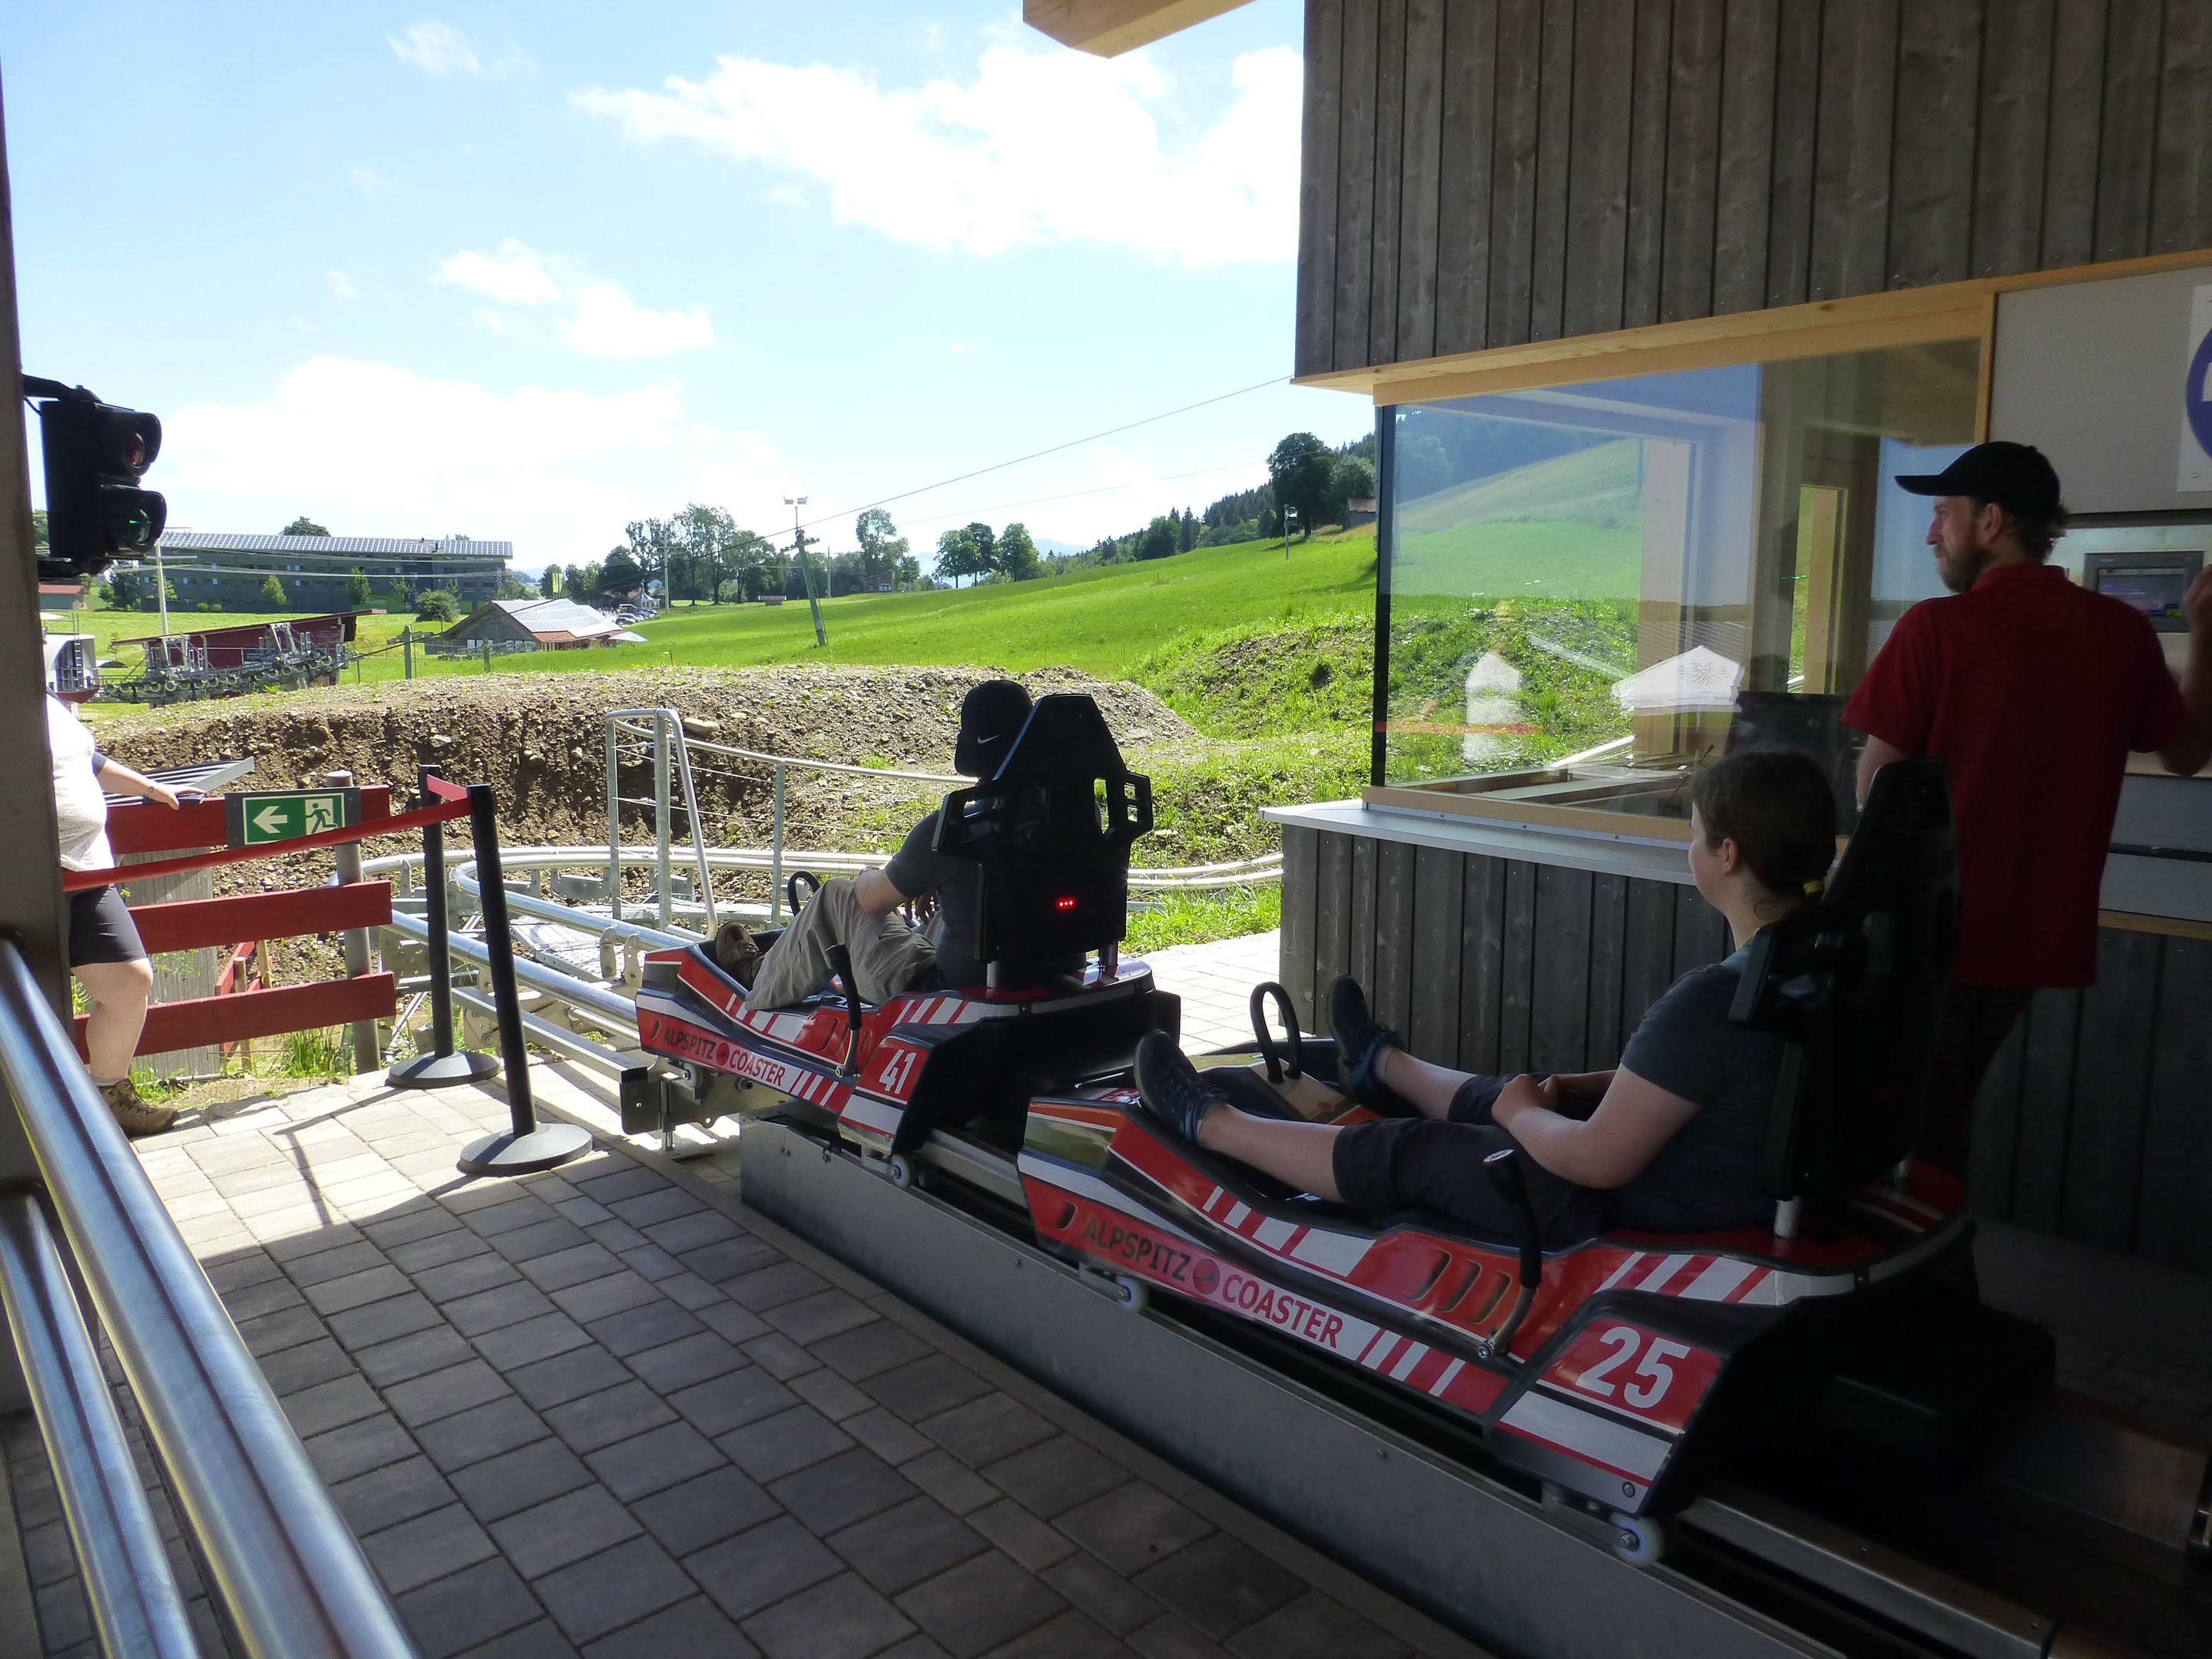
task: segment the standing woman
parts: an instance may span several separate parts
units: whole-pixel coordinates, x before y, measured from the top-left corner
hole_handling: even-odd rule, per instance
[[[155,1133],[170,1127],[177,1113],[142,1101],[130,1075],[154,980],[151,963],[118,888],[112,884],[70,894],[67,955],[71,969],[91,1000],[86,1033],[88,1072],[121,1127],[131,1136]],[[107,791],[132,793],[174,810],[179,802],[173,790],[98,752],[89,732],[66,705],[49,694],[46,704],[61,866],[70,872],[111,868],[116,860],[106,833]]]

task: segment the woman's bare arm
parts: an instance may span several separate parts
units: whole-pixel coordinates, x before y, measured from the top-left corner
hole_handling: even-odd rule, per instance
[[[152,780],[109,757],[97,775],[103,791],[109,793],[130,793],[172,809],[179,807],[179,797],[168,786]]]
[[[1525,1075],[1508,1083],[1492,1107],[1492,1116],[1550,1173],[1588,1188],[1611,1189],[1623,1186],[1642,1173],[1659,1151],[1697,1112],[1698,1106],[1621,1068],[1617,1070],[1598,1107],[1586,1121],[1567,1117],[1556,1109],[1561,1090],[1559,1078],[1540,1083]]]

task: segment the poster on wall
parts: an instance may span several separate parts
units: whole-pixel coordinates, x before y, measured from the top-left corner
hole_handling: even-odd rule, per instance
[[[2187,341],[2183,396],[2185,417],[2180,429],[2180,460],[2177,489],[2212,492],[2212,283],[2195,286]]]

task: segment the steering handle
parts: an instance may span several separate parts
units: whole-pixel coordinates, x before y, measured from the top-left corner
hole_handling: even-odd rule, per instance
[[[848,1078],[856,1073],[863,1022],[863,1011],[848,948],[842,941],[829,945],[823,955],[845,998],[848,1035],[847,1051],[840,1073]]]
[[[1265,1063],[1269,1083],[1283,1083],[1285,1073],[1293,1080],[1302,1077],[1301,1048],[1302,1034],[1294,1006],[1285,988],[1275,981],[1264,981],[1253,989],[1249,1005],[1256,1047]],[[1268,1001],[1274,1002],[1286,1034],[1286,1048],[1278,1051],[1266,1017]]]
[[[791,912],[794,917],[821,888],[822,883],[812,872],[799,869],[789,875],[785,882],[786,897]],[[806,895],[802,898],[799,884],[803,882],[806,884]]]

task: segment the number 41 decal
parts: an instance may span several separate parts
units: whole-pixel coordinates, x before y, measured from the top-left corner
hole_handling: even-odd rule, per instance
[[[1683,1426],[1719,1369],[1719,1357],[1684,1341],[1662,1337],[1627,1323],[1598,1323],[1583,1331],[1547,1372],[1546,1380],[1617,1406],[1651,1421],[1678,1430]]]

